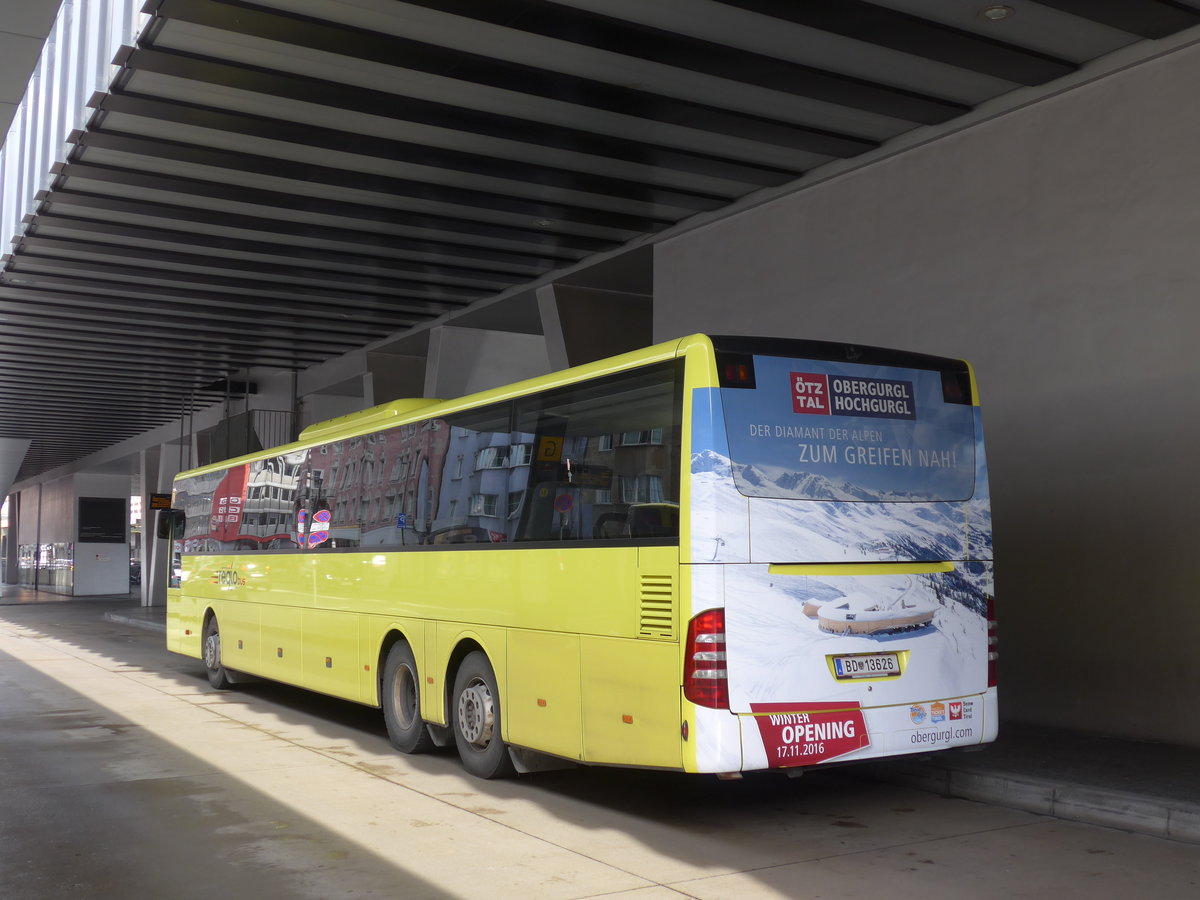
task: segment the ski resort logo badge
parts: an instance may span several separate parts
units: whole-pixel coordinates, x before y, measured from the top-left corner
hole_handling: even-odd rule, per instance
[[[927,717],[927,712],[925,706],[917,704],[910,707],[909,713],[911,721],[915,724],[920,725],[924,723]]]
[[[944,702],[938,701],[930,704],[930,721],[935,724],[946,721],[946,707]]]
[[[821,374],[791,372],[793,409],[795,413],[826,415],[830,414],[828,402],[829,394],[828,376]]]
[[[817,373],[790,372],[793,412],[800,414],[807,414],[916,420],[916,413],[913,381],[829,375]]]
[[[969,720],[973,718],[974,714],[974,702],[969,699],[964,701],[953,701],[949,702],[949,718],[952,720]]]

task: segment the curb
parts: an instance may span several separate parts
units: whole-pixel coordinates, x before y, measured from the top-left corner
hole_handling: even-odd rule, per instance
[[[1200,844],[1200,805],[1078,784],[1063,783],[1002,773],[960,768],[936,762],[896,762],[876,765],[874,775],[880,779],[944,796],[978,801],[1062,819],[1115,828],[1183,842]]]
[[[105,620],[163,634],[166,632],[166,624],[163,622],[117,612],[108,611],[102,615]]]

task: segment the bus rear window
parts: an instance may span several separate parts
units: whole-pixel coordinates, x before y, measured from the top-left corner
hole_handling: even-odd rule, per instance
[[[975,485],[975,408],[945,389],[942,371],[754,355],[752,387],[725,387],[721,393],[735,484],[743,495],[829,501],[950,501],[970,499]]]

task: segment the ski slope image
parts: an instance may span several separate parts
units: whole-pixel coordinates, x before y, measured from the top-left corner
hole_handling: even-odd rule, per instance
[[[695,399],[690,462],[691,521],[690,550],[695,563],[723,563],[723,583],[693,597],[694,610],[724,603],[731,709],[754,714],[768,761],[787,765],[788,746],[776,746],[786,727],[761,714],[786,722],[788,711],[821,709],[821,716],[837,717],[835,710],[860,710],[870,740],[837,744],[802,756],[802,762],[911,751],[912,734],[941,722],[943,698],[979,696],[988,682],[988,599],[992,590],[990,505],[978,407],[944,402],[938,374],[911,370],[871,370],[850,365],[755,358],[758,389],[714,391]],[[801,367],[810,381],[819,372],[830,386],[856,378],[866,385],[885,382],[909,399],[904,420],[795,415],[785,387]],[[756,743],[754,733],[743,730],[744,743]]]

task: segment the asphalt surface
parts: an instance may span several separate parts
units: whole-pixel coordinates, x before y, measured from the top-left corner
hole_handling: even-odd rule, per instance
[[[686,775],[586,768],[485,784],[462,774],[452,753],[403,758],[388,746],[377,711],[268,683],[233,692],[212,692],[197,661],[167,653],[155,636],[164,630],[163,610],[142,608],[129,597],[77,599],[24,595],[9,588],[0,598],[0,891],[7,900],[84,896],[126,896],[389,897],[788,897],[1061,897],[1087,886],[1090,897],[1200,897],[1200,750],[1111,740],[1018,726],[1003,727],[1000,741],[981,751],[837,769],[795,779],[756,775],[732,784]]]

